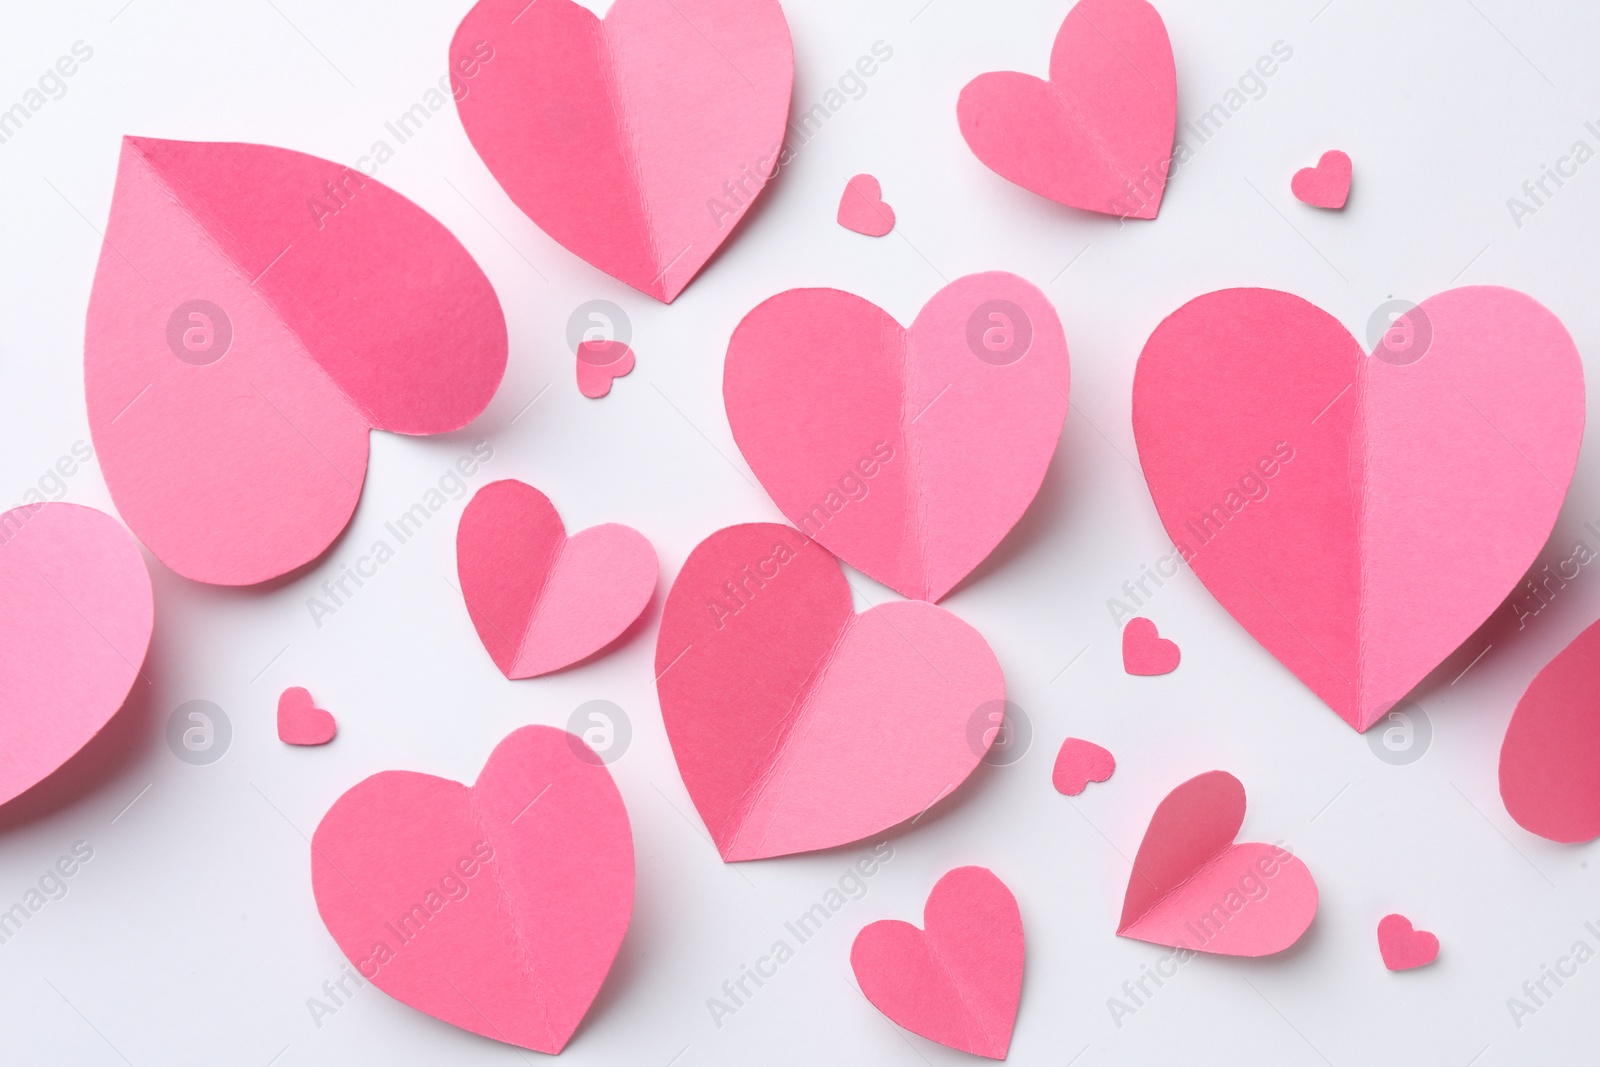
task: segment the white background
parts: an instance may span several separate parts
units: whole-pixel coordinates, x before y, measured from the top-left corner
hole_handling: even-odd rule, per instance
[[[1245,634],[1188,573],[1146,609],[1184,649],[1179,671],[1153,680],[1125,676],[1106,599],[1169,549],[1134,461],[1129,392],[1139,347],[1160,318],[1200,292],[1241,284],[1286,288],[1328,309],[1361,337],[1377,304],[1469,283],[1500,283],[1530,292],[1561,316],[1595,369],[1600,313],[1593,291],[1600,163],[1592,163],[1519,228],[1505,202],[1600,120],[1600,9],[1571,0],[1160,0],[1177,58],[1180,121],[1198,118],[1280,39],[1294,56],[1173,178],[1158,222],[1125,225],[1058,207],[1000,180],[967,152],[954,117],[960,86],[989,68],[1043,73],[1067,0],[787,0],[797,59],[797,114],[881,39],[895,55],[789,165],[735,240],[670,309],[630,291],[558,247],[513,207],[470,148],[452,108],[438,115],[377,174],[456,232],[496,285],[509,323],[512,358],[502,388],[477,424],[445,439],[374,435],[370,476],[352,527],[316,569],[280,588],[239,591],[193,585],[150,558],[158,606],[146,686],[70,769],[0,812],[0,909],[80,839],[95,856],[0,952],[0,1060],[84,1064],[506,1064],[542,1058],[453,1029],[365,987],[318,1027],[306,1003],[344,962],[313,909],[306,837],[338,793],[377,769],[409,768],[470,781],[498,739],[529,721],[561,725],[583,700],[612,699],[631,716],[633,745],[613,766],[636,833],[638,903],[615,969],[564,1058],[578,1064],[954,1064],[968,1058],[897,1030],[857,993],[846,959],[856,929],[883,916],[915,920],[936,877],[957,864],[990,865],[1018,895],[1028,936],[1027,973],[1011,1058],[1017,1064],[1497,1064],[1573,1061],[1595,1045],[1600,963],[1590,963],[1518,1028],[1505,1002],[1600,920],[1592,847],[1558,847],[1521,831],[1500,805],[1494,771],[1504,724],[1527,681],[1600,610],[1600,580],[1586,571],[1520,631],[1508,607],[1414,693],[1432,726],[1431,747],[1411,765],[1388,764]],[[659,549],[664,589],[696,542],[731,522],[780,519],[733,446],[719,393],[724,346],[737,320],[763,298],[795,285],[835,285],[876,301],[905,323],[945,280],[982,269],[1011,269],[1047,290],[1064,320],[1073,362],[1072,409],[1044,489],[1015,532],[945,605],[987,636],[1033,729],[1032,749],[1014,766],[985,768],[915,827],[892,834],[895,859],[737,1014],[716,1027],[705,1003],[835,882],[863,848],[727,867],[706,840],[671,759],[650,679],[661,594],[629,641],[608,657],[548,679],[508,683],[480,647],[453,583],[456,500],[319,629],[305,601],[480,438],[496,451],[474,484],[514,476],[546,490],[573,529],[608,520],[636,525]],[[8,106],[79,39],[94,56],[0,154],[0,498],[15,503],[87,430],[81,375],[82,325],[123,134],[272,143],[353,164],[439,77],[466,0],[105,0],[61,5],[7,0],[0,51],[0,108]],[[1163,950],[1113,936],[1131,857],[1156,802],[1183,778],[1216,767],[1237,773],[1249,792],[1248,839],[1289,842],[1318,878],[1322,908],[1301,944],[1271,960],[1197,959],[1118,1027],[1106,1003]],[[631,315],[639,368],[598,403],[579,396],[564,335],[569,313],[592,298],[613,299]],[[231,717],[232,748],[210,767],[181,763],[163,737],[172,709],[193,698],[214,701]],[[1320,213],[1291,200],[1289,176],[1335,146],[1355,159],[1355,191],[1344,213]],[[1072,801],[1051,790],[1054,750],[1069,733],[1105,743],[1120,760],[1115,778]],[[274,737],[276,694],[303,684],[340,720],[336,743],[294,750]],[[1396,976],[1379,962],[1375,922],[1398,909],[1443,939],[1436,966]],[[861,170],[877,174],[901,224],[876,242],[832,221],[844,181]],[[1545,559],[1565,558],[1600,508],[1591,442]],[[114,510],[93,463],[69,480],[67,499]],[[893,595],[852,572],[866,600]]]

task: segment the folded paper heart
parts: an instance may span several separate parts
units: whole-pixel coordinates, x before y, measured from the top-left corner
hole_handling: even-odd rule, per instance
[[[1245,814],[1245,790],[1236,778],[1225,772],[1212,770],[1178,786],[1158,806],[1136,856],[1118,929],[1121,936],[1197,952],[1254,957],[1282,951],[1297,940],[1315,917],[1318,889],[1307,867],[1283,847],[1258,843],[1234,843]]]
[[[1152,219],[1158,214],[1172,158],[1176,117],[1176,73],[1170,41],[1160,15],[1146,0],[1080,0],[1066,16],[1052,48],[1048,81],[1017,72],[982,73],[961,91],[957,111],[962,134],[978,159],[1006,179],[1047,198],[1075,208],[1124,217]]]
[[[319,914],[340,948],[367,981],[419,1011],[483,1036],[547,1054],[560,1053],[595,998],[627,930],[633,903],[634,867],[631,831],[621,796],[602,762],[581,757],[582,741],[550,726],[527,726],[512,733],[496,747],[474,786],[408,771],[386,771],[368,778],[340,796],[318,826],[312,838],[312,882]]]
[[[277,712],[277,729],[280,740],[288,744],[303,746],[317,746],[329,743],[337,734],[337,725],[333,716],[325,710],[317,707],[308,691],[301,687],[289,687],[280,695]]]
[[[993,1059],[1006,1059],[1020,998],[1024,959],[1024,932],[1016,899],[1005,885],[987,868],[968,865],[948,872],[936,884],[926,903],[923,929],[899,920],[881,920],[862,928],[852,944],[850,963],[863,993],[874,1006],[897,1025],[950,1048]]]
[[[850,587],[833,556],[786,525],[748,523],[712,534],[690,553],[667,598],[656,651],[657,685],[665,728],[686,788],[725,862],[754,859],[834,847],[874,835],[918,815],[963,783],[987,751],[994,735],[974,726],[1004,701],[1004,680],[994,655],[977,631],[944,610],[923,602],[892,602],[855,615]]]
[[[0,646],[0,734],[0,804],[11,800],[51,774],[89,742],[124,704],[144,662],[153,627],[152,583],[136,542],[116,520],[94,509],[65,503],[27,504],[0,515],[0,618],[7,620]]]
[[[871,174],[858,174],[850,179],[841,198],[836,218],[840,225],[862,235],[876,237],[885,236],[893,230],[897,218],[892,207],[883,201],[880,183]]]
[[[1347,201],[1352,179],[1352,162],[1346,152],[1331,150],[1322,155],[1317,166],[1301,169],[1292,177],[1291,190],[1297,199],[1311,206],[1333,210],[1342,209]]]
[[[1413,969],[1430,964],[1437,958],[1440,946],[1438,938],[1430,932],[1415,930],[1410,920],[1400,914],[1390,914],[1380,921],[1377,930],[1380,953],[1387,969],[1394,971]]]
[[[1524,830],[1561,843],[1581,843],[1600,837],[1600,714],[1600,623],[1592,624],[1540,670],[1521,697],[1507,727],[1499,758],[1499,788],[1507,811]]]
[[[1122,654],[1126,673],[1137,676],[1157,676],[1169,673],[1176,669],[1181,659],[1179,646],[1170,640],[1160,637],[1156,626],[1151,620],[1141,617],[1130,620],[1124,628],[1122,639]]]
[[[126,138],[89,308],[85,344],[85,384],[93,442],[114,502],[133,531],[160,560],[189,579],[224,585],[248,585],[286,574],[318,557],[346,527],[366,474],[370,430],[428,435],[461,429],[483,410],[502,379],[508,349],[504,319],[493,288],[460,243],[424,210],[356,169],[300,153],[265,146]]]
[[[1270,290],[1237,289],[1205,294],[1174,312],[1153,333],[1137,361],[1132,417],[1141,463],[1162,522],[1184,561],[1242,626],[1355,729],[1365,731],[1469,637],[1518,583],[1548,538],[1574,470],[1584,424],[1584,371],[1572,339],[1555,315],[1524,294],[1497,287],[1469,287],[1436,295],[1392,320],[1369,356],[1335,319],[1298,297]]]
[[[1069,369],[1066,342],[1056,313],[1042,292],[1014,274],[988,273],[959,278],[934,296],[907,330],[876,305],[847,293],[829,289],[790,290],[768,300],[748,314],[734,332],[725,363],[724,398],[732,432],[741,452],[782,512],[799,528],[841,559],[908,597],[937,601],[986,558],[1033,501],[1057,444],[1068,406]]]
[[[457,530],[457,564],[462,593],[477,633],[496,665],[509,678],[530,678],[562,669],[596,654],[621,636],[648,606],[657,584],[658,564],[653,547],[639,532],[620,524],[601,524],[568,537],[559,514],[544,493],[522,482],[502,479],[479,490],[464,510]]]
[[[1111,777],[1115,769],[1115,759],[1109,751],[1099,745],[1080,739],[1068,737],[1062,744],[1053,767],[1052,782],[1057,791],[1068,796],[1080,795],[1090,782],[1105,782]]]
[[[577,354],[576,371],[577,382],[581,393],[591,399],[601,398],[609,394],[614,379],[631,373],[635,365],[634,353],[628,345],[619,341],[586,341],[579,343]]]
[[[778,0],[615,0],[602,20],[572,0],[480,0],[460,23],[450,47],[452,74],[466,90],[454,96],[463,125],[476,151],[516,205],[557,242],[599,269],[660,300],[672,302],[735,229],[777,168],[784,141],[794,72],[793,47]]]

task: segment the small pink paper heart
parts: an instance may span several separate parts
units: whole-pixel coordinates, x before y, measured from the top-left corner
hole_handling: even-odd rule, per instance
[[[1080,795],[1090,782],[1104,782],[1111,777],[1115,769],[1115,759],[1107,749],[1088,741],[1069,737],[1062,744],[1054,765],[1052,780],[1057,791],[1068,796]]]
[[[586,397],[593,399],[604,397],[611,391],[613,379],[628,375],[635,367],[635,357],[630,347],[621,341],[583,341],[578,345],[576,368],[577,383],[581,393]]]
[[[840,225],[859,234],[879,238],[891,232],[896,224],[895,210],[882,200],[880,181],[870,174],[858,174],[850,179],[841,198],[836,218]]]
[[[308,691],[301,687],[291,687],[282,692],[278,704],[277,727],[280,740],[291,745],[312,746],[326,744],[335,737],[337,730],[336,719],[326,710],[316,707]]]
[[[1352,161],[1344,151],[1331,150],[1324,153],[1316,166],[1298,170],[1291,182],[1291,189],[1297,199],[1311,206],[1333,210],[1342,209],[1346,204],[1352,180]]]
[[[1172,672],[1179,665],[1181,653],[1178,645],[1173,641],[1160,637],[1156,625],[1149,619],[1141,617],[1130,620],[1123,632],[1123,658],[1125,670],[1129,675],[1146,676],[1157,676]]]
[[[1379,921],[1377,933],[1380,952],[1386,967],[1392,971],[1409,970],[1432,963],[1437,957],[1440,946],[1437,936],[1429,932],[1415,930],[1410,920],[1399,914],[1389,914]]]
[[[1018,905],[1009,889],[987,868],[969,866],[951,870],[937,882],[925,906],[923,929],[897,919],[870,923],[858,933],[851,950],[851,966],[866,998],[895,1024],[945,1046],[992,1059],[1006,1058],[1019,1004],[1024,960],[1024,934]]]

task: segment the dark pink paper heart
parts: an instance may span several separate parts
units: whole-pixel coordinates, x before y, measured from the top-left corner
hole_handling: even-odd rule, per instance
[[[1105,782],[1113,775],[1116,766],[1114,756],[1106,749],[1089,741],[1069,737],[1061,745],[1053,768],[1052,782],[1057,791],[1068,796],[1076,796],[1082,793],[1090,782]]]
[[[337,735],[336,719],[328,712],[316,706],[308,691],[301,687],[290,687],[280,695],[277,712],[277,729],[280,740],[288,744],[303,746],[316,746],[328,743]]]
[[[1330,150],[1322,155],[1317,166],[1301,169],[1292,177],[1291,188],[1296,199],[1311,206],[1332,210],[1342,209],[1347,201],[1352,179],[1352,162],[1347,154],[1338,150]]]
[[[1161,637],[1155,624],[1151,620],[1141,617],[1130,620],[1124,628],[1122,642],[1122,654],[1126,673],[1137,676],[1157,676],[1169,673],[1176,669],[1181,659],[1181,651],[1175,642]]]
[[[1378,925],[1377,933],[1381,956],[1388,970],[1395,971],[1414,969],[1430,964],[1437,958],[1440,947],[1439,939],[1432,932],[1415,930],[1411,921],[1401,914],[1391,914],[1384,917]]]

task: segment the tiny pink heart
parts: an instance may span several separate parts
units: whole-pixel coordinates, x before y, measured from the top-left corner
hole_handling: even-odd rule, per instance
[[[1024,933],[1017,902],[1007,887],[987,868],[970,866],[953,869],[938,881],[926,902],[923,929],[899,920],[879,920],[860,930],[851,948],[851,965],[864,996],[897,1025],[945,1046],[992,1059],[1006,1059],[1019,1003],[1025,954]]]
[[[839,203],[837,220],[840,225],[859,234],[874,237],[880,237],[892,232],[896,222],[895,210],[882,200],[880,181],[870,174],[858,174],[849,180]]]
[[[1408,970],[1431,964],[1438,956],[1440,945],[1437,936],[1429,932],[1415,930],[1411,921],[1401,914],[1389,914],[1379,921],[1377,932],[1380,952],[1386,967],[1392,971]]]
[[[1069,737],[1062,744],[1053,768],[1052,781],[1058,792],[1068,796],[1080,795],[1090,782],[1104,782],[1111,777],[1115,769],[1115,759],[1107,749],[1088,741]]]
[[[282,692],[278,704],[277,727],[280,740],[291,745],[312,746],[326,744],[335,737],[337,730],[336,719],[326,710],[316,707],[308,691],[301,687],[291,687]]]
[[[628,344],[618,341],[583,341],[578,346],[576,366],[577,383],[581,393],[586,397],[593,399],[604,397],[611,391],[613,379],[628,375],[635,367],[635,356]]]
[[[1175,642],[1161,637],[1155,624],[1147,618],[1140,617],[1130,620],[1124,629],[1122,649],[1125,671],[1132,676],[1157,676],[1172,672],[1179,665],[1181,654],[1179,647]]]
[[[482,488],[464,510],[457,532],[458,571],[462,593],[477,633],[497,666],[510,678],[528,678],[556,671],[592,656],[619,638],[647,607],[657,584],[658,562],[651,544],[633,528],[617,524],[597,525],[568,538],[559,514],[544,493],[520,481],[500,480]]]
[[[1352,161],[1344,151],[1331,150],[1324,153],[1316,166],[1301,169],[1292,177],[1291,188],[1296,199],[1311,206],[1333,210],[1342,209],[1346,204],[1352,180]]]

